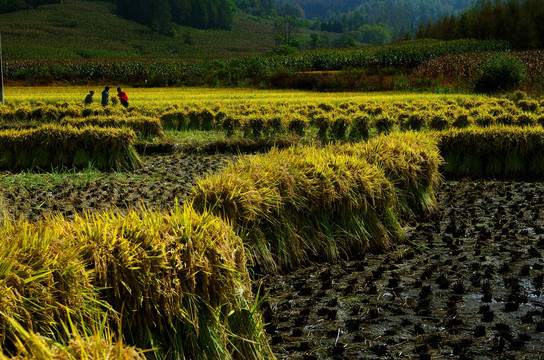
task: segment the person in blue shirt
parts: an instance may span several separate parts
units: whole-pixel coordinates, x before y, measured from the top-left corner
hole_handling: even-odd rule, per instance
[[[109,105],[109,86],[105,86],[105,88],[103,92],[102,93],[102,105],[105,106]]]

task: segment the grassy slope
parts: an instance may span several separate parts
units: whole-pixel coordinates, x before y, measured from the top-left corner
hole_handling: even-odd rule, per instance
[[[181,26],[177,28],[178,37],[173,38],[153,33],[146,27],[130,21],[119,18],[113,14],[113,7],[109,3],[77,0],[65,0],[62,4],[48,5],[32,10],[0,15],[0,30],[2,34],[3,55],[5,60],[56,58],[101,57],[109,58],[171,56],[180,56],[186,59],[221,58],[246,55],[265,52],[274,46],[271,25],[253,20],[242,14],[236,14],[232,31],[218,30],[198,30]],[[185,45],[183,35],[189,33],[194,45]]]

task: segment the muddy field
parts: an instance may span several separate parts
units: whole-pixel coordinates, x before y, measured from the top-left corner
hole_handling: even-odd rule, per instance
[[[142,156],[144,164],[142,168],[132,172],[115,172],[96,175],[83,172],[72,175],[52,177],[47,174],[36,174],[31,177],[37,181],[20,181],[14,185],[8,185],[6,189],[2,189],[5,207],[9,210],[11,216],[17,218],[22,214],[27,220],[38,221],[51,212],[63,214],[67,219],[72,219],[75,213],[102,211],[115,208],[123,211],[127,209],[140,207],[142,203],[150,207],[166,209],[172,205],[176,198],[183,200],[200,177],[217,170],[234,159],[234,155],[206,155],[174,153],[166,154]],[[4,181],[12,175],[16,177],[25,177],[18,174],[11,174],[7,172],[0,172],[0,176]]]
[[[439,193],[440,213],[420,223],[413,222],[407,226],[408,241],[388,254],[371,254],[333,265],[314,265],[291,274],[264,278],[262,288],[271,299],[264,306],[268,334],[278,359],[544,359],[544,260],[544,183],[473,181],[446,181]],[[218,169],[234,158],[230,155],[203,156],[179,154],[144,156],[145,167],[135,172],[125,174],[113,173],[85,179],[86,174],[77,174],[39,183],[19,183],[3,189],[4,204],[15,218],[22,214],[35,222],[53,210],[71,219],[75,212],[103,210],[116,207],[122,210],[141,205],[165,208],[171,205],[176,197],[183,199],[198,178]],[[10,174],[0,172],[0,177],[9,178]]]
[[[280,359],[544,359],[544,296],[543,292],[544,212],[544,183],[532,183],[476,181],[447,181],[439,193],[440,213],[433,218],[408,228],[409,241],[388,254],[368,254],[362,258],[331,265],[315,265],[286,276],[272,276],[263,280],[263,288],[270,297],[265,316],[273,348]]]

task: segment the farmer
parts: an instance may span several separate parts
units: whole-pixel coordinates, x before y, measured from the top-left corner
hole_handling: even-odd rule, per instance
[[[126,93],[127,92],[122,91],[120,87],[118,87],[117,90],[118,94],[117,95],[120,101],[123,106],[127,107],[129,106],[128,97]]]
[[[92,89],[86,97],[84,101],[85,105],[89,105],[94,102],[93,101],[94,92]]]
[[[105,106],[109,105],[109,86],[105,86],[105,88],[103,92],[102,93],[102,105]]]

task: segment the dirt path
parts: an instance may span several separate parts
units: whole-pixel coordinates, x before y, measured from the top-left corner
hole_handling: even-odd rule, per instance
[[[435,218],[408,229],[410,242],[387,254],[369,254],[363,258],[332,265],[315,265],[286,276],[274,276],[263,279],[263,288],[271,298],[265,312],[265,320],[274,350],[281,359],[544,359],[544,296],[543,292],[544,212],[544,183],[448,181],[439,193],[440,213]]]

